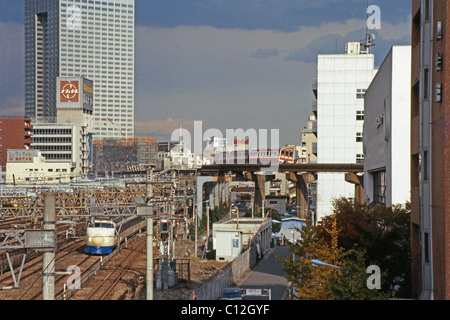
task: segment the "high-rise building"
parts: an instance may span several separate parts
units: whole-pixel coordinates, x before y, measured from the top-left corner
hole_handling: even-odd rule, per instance
[[[450,299],[450,142],[450,90],[450,81],[448,70],[450,70],[450,1],[412,0],[412,32],[411,45],[412,49],[411,94],[411,224],[412,292],[414,299],[435,299],[439,300]]]
[[[86,77],[93,81],[94,85],[93,131],[94,139],[131,137],[134,132],[134,70],[135,20],[135,0],[108,0],[104,1],[82,0],[25,0],[25,114],[35,122],[43,122],[48,123],[56,121],[56,100],[59,95],[56,77]]]
[[[365,92],[377,71],[374,66],[374,55],[367,50],[363,50],[359,42],[349,42],[346,46],[345,54],[318,54],[317,78],[313,86],[313,91],[318,102],[313,104],[317,111],[317,163],[362,163],[364,158],[363,145],[364,101]],[[349,197],[355,197],[355,186],[345,181],[345,173],[318,173],[317,186],[317,220],[321,220],[325,216],[333,213],[332,209],[332,199],[342,196]]]

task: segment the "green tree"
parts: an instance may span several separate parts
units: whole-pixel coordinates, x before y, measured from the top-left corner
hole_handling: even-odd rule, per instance
[[[389,206],[360,204],[351,199],[345,198],[340,198],[333,201],[334,214],[323,220],[323,225],[328,226],[336,219],[340,232],[338,245],[348,250],[355,248],[365,249],[365,261],[366,267],[371,264],[379,265],[387,280],[383,282],[383,291],[392,292],[392,296],[406,298],[410,297],[411,280],[410,233],[410,210],[408,202],[405,206],[399,205]],[[331,241],[329,235],[321,229],[320,238],[327,242]]]
[[[341,272],[339,273],[330,274],[329,283],[331,294],[333,300],[384,300],[389,298],[390,293],[379,289],[370,289],[367,285],[367,280],[369,276],[366,272],[367,270],[365,254],[366,256],[365,250],[359,250],[355,249],[355,250],[348,251],[348,255],[341,264]],[[385,278],[385,274],[382,274],[380,279],[383,284]]]
[[[380,265],[373,260],[362,246],[354,245],[348,248],[341,245],[341,237],[347,241],[345,231],[350,228],[341,228],[342,222],[338,213],[332,217],[328,217],[323,223],[313,227],[310,220],[299,230],[301,241],[297,244],[290,245],[289,249],[291,256],[281,261],[283,268],[286,272],[286,279],[291,282],[296,292],[290,298],[297,299],[320,300],[350,300],[387,299],[391,294],[389,283],[390,275],[387,269],[382,269],[380,277],[381,289],[372,289],[367,286],[367,280],[371,275],[367,273],[367,267],[372,264]],[[373,215],[378,219],[374,224],[371,220],[369,226],[362,227],[357,224],[349,226],[354,230],[371,230],[366,234],[360,233],[367,238],[361,240],[364,244],[371,243],[376,244],[381,234],[377,228],[385,229],[384,224],[389,218],[379,219],[384,215],[379,212]],[[317,259],[331,265],[338,266],[313,266],[311,259]],[[344,201],[345,206],[350,203]],[[354,232],[350,238],[354,239]],[[365,211],[361,209],[361,214]]]

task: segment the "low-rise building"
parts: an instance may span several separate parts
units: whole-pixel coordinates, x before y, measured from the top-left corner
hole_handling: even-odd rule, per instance
[[[68,183],[76,176],[70,162],[55,162],[47,161],[40,151],[23,149],[19,150],[8,150],[8,159],[6,173],[6,184],[31,184],[35,185],[42,184],[51,184]]]
[[[263,255],[270,247],[270,243],[272,235],[272,219],[258,218],[240,218],[238,219],[230,219],[223,222],[218,222],[213,224],[213,250],[216,250],[216,260],[221,261],[232,261],[242,253],[244,249],[248,247],[249,242],[255,236],[256,246],[260,250],[259,255]]]
[[[279,214],[283,214],[286,212],[287,206],[289,200],[289,196],[285,196],[267,195],[266,198],[266,204],[268,208],[273,209],[279,212]]]
[[[0,116],[0,163],[1,171],[5,172],[6,168],[8,149],[31,149],[31,135],[32,127],[30,118],[16,117],[12,117]]]
[[[195,155],[191,151],[191,150],[185,147],[183,143],[180,143],[170,150],[169,154],[172,164],[172,166],[186,168],[196,168],[197,163]]]
[[[33,126],[33,149],[40,151],[42,156],[46,159],[46,162],[61,163],[68,163],[77,178],[83,178],[87,175],[92,166],[92,136],[86,130],[86,126],[63,123],[62,124],[56,123],[35,123]]]

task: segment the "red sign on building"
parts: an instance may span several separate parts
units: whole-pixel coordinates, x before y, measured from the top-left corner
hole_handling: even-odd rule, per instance
[[[61,81],[60,86],[60,101],[63,102],[78,102],[79,100],[79,82],[77,81]]]

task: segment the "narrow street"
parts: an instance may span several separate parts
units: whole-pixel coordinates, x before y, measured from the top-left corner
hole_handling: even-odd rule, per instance
[[[238,284],[240,288],[261,289],[271,289],[272,300],[286,300],[287,298],[288,281],[284,277],[284,273],[280,262],[277,258],[279,257],[284,259],[289,255],[288,246],[276,246],[270,249],[260,262],[256,265],[254,269],[250,271],[248,275]]]

